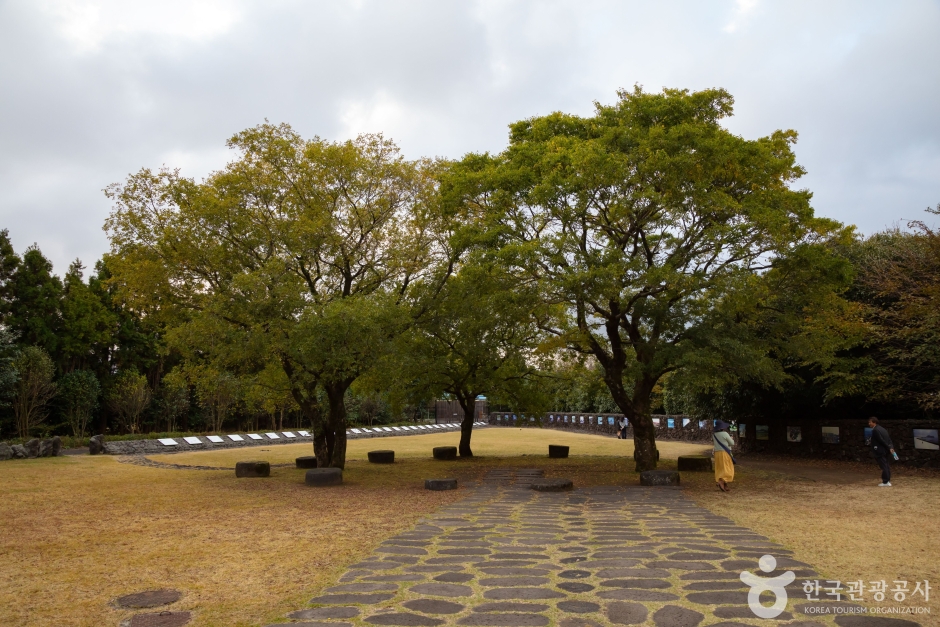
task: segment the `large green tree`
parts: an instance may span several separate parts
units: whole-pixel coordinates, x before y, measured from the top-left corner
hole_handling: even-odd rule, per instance
[[[792,188],[803,172],[791,149],[797,134],[780,130],[765,138],[749,141],[722,128],[721,121],[732,113],[732,98],[725,90],[644,92],[638,88],[622,92],[614,106],[597,106],[596,115],[587,118],[557,113],[512,124],[508,150],[495,157],[471,155],[461,163],[465,202],[487,208],[500,229],[505,257],[540,281],[547,298],[566,312],[550,329],[574,351],[591,354],[600,365],[613,400],[633,424],[637,471],[656,467],[655,432],[650,415],[651,394],[662,377],[683,367],[695,354],[735,340],[735,309],[752,284],[761,281],[764,272],[793,251],[830,237],[840,225],[814,217],[809,192]]]
[[[471,257],[463,260],[441,289],[430,285],[424,300],[418,299],[422,313],[408,334],[402,336],[405,348],[393,356],[392,371],[415,387],[418,397],[433,396],[446,392],[458,401],[464,413],[458,449],[462,457],[472,457],[471,441],[476,399],[480,395],[511,402],[523,396],[529,388],[525,385],[538,374],[538,347],[544,336],[539,327],[539,320],[548,318],[535,282],[522,280],[496,261]]]
[[[16,372],[16,380],[13,386],[13,409],[19,438],[29,438],[34,429],[42,425],[47,415],[47,408],[56,391],[56,386],[53,381],[54,373],[54,364],[44,349],[34,346],[27,346],[18,353],[13,362],[13,366]]]
[[[109,311],[99,295],[83,281],[83,265],[77,260],[70,265],[64,281],[64,289],[60,307],[62,318],[58,344],[60,368],[67,373],[76,368],[85,368],[93,364],[96,351],[100,352],[109,348],[114,344],[117,319],[113,312]]]
[[[239,155],[227,166],[200,184],[173,171],[142,171],[108,191],[116,207],[106,226],[112,242],[111,264],[125,299],[150,310],[176,308],[186,319],[173,335],[189,340],[176,344],[183,350],[186,344],[211,351],[198,358],[247,374],[260,371],[273,359],[282,366],[296,401],[313,427],[315,452],[322,466],[345,466],[345,394],[351,384],[380,357],[407,321],[405,302],[412,286],[421,282],[437,250],[427,233],[434,222],[436,191],[429,164],[405,161],[391,142],[375,135],[344,142],[305,140],[287,126],[265,124],[236,134],[228,143]]]
[[[9,232],[6,228],[0,231],[0,323],[5,323],[10,311],[11,304],[14,297],[12,286],[12,280],[15,272],[20,262],[20,258],[16,255],[9,237]]]
[[[52,356],[56,354],[60,344],[62,283],[60,279],[54,275],[52,264],[35,245],[27,249],[12,275],[9,282],[10,304],[10,313],[7,321],[12,330],[18,334],[18,340],[21,344],[39,346]]]
[[[57,386],[57,396],[59,400],[63,416],[70,427],[74,436],[78,438],[84,438],[93,413],[98,406],[100,391],[100,385],[94,373],[88,370],[73,370],[61,378]]]

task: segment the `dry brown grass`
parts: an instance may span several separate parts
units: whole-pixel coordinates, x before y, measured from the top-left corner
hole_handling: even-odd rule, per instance
[[[386,538],[447,503],[463,497],[464,491],[436,493],[423,490],[423,478],[453,476],[466,482],[497,466],[541,467],[551,475],[572,477],[578,485],[636,483],[629,443],[610,438],[544,430],[486,429],[474,434],[475,459],[441,463],[430,459],[430,447],[457,443],[455,433],[351,441],[344,487],[314,490],[302,485],[303,470],[275,467],[269,480],[236,480],[232,471],[188,471],[159,469],[123,464],[110,457],[73,457],[4,462],[0,498],[3,508],[3,532],[0,536],[0,623],[17,626],[113,626],[131,613],[110,608],[109,601],[121,594],[158,587],[180,588],[186,596],[173,609],[194,609],[196,627],[265,624],[300,606]],[[702,504],[793,548],[797,558],[818,565],[825,575],[844,579],[892,577],[939,580],[935,516],[939,499],[934,476],[901,477],[888,494],[866,485],[843,486],[787,481],[768,473],[742,472],[731,495],[718,494],[709,475],[683,475],[688,492]],[[281,464],[310,451],[309,443],[153,457],[173,463],[232,467],[236,460],[258,458]],[[395,449],[398,461],[392,467],[365,463],[365,452],[380,448]],[[660,442],[665,467],[678,455],[702,451],[702,446]],[[573,458],[552,461],[545,457],[548,442],[571,445]]]
[[[793,550],[795,558],[814,565],[825,579],[864,582],[884,580],[893,587],[893,580],[908,581],[911,591],[916,581],[940,582],[940,548],[937,535],[940,506],[940,476],[929,472],[906,471],[902,466],[894,468],[893,488],[877,488],[881,473],[875,465],[836,464],[800,460],[791,463],[829,469],[834,466],[858,470],[870,477],[866,482],[839,485],[820,481],[795,480],[774,472],[744,470],[736,474],[733,491],[727,494],[718,491],[711,475],[686,473],[682,476],[688,492],[696,501],[714,512],[728,516],[737,523],[755,530]],[[929,603],[919,597],[900,603],[874,603],[870,595],[865,594],[868,606],[932,606],[932,615],[894,616],[914,620],[924,625],[940,626],[940,609],[933,594]]]
[[[482,430],[473,436],[478,458],[444,463],[430,459],[430,447],[456,443],[457,435],[450,433],[351,442],[343,487],[314,490],[303,485],[303,470],[275,467],[269,480],[236,480],[232,472],[158,469],[120,463],[113,457],[69,457],[5,462],[0,501],[4,505],[3,532],[0,536],[0,613],[3,626],[83,626],[114,625],[132,613],[111,608],[109,602],[121,594],[165,586],[182,590],[186,596],[172,608],[197,610],[194,626],[254,625],[278,619],[284,612],[302,606],[313,593],[334,580],[345,567],[370,553],[384,538],[412,525],[422,516],[463,496],[464,492],[428,492],[423,489],[423,478],[449,476],[470,481],[494,466],[537,466],[570,476],[583,485],[626,480],[628,464],[622,456],[629,443],[608,438],[532,430],[517,433],[501,430]],[[152,457],[172,463],[232,467],[236,460],[258,458],[283,463],[310,452],[309,443]],[[392,466],[367,464],[365,452],[379,448],[394,448],[400,461]],[[576,457],[571,460],[546,460],[547,442],[570,444]],[[675,454],[701,448],[678,444],[663,448]],[[618,457],[587,457],[617,451]],[[537,460],[522,453],[540,454]]]

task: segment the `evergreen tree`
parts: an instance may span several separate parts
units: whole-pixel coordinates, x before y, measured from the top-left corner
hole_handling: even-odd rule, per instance
[[[61,329],[61,315],[62,281],[52,273],[52,264],[34,243],[24,254],[21,263],[17,264],[9,283],[11,299],[8,323],[11,329],[18,334],[18,340],[21,345],[38,346],[51,355],[56,355],[59,347],[58,335]]]

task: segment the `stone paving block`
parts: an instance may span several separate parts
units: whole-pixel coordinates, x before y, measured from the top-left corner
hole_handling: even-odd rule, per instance
[[[706,562],[684,561],[678,561],[666,560],[664,561],[655,561],[647,562],[647,567],[680,570],[713,570],[717,568],[713,564]],[[755,564],[751,564],[752,569]]]
[[[456,572],[447,572],[432,578],[436,581],[446,583],[465,583],[474,579],[474,575],[470,573]]]
[[[410,591],[419,594],[435,596],[452,597],[460,597],[471,596],[474,590],[468,586],[464,585],[445,583],[426,583],[410,587]]]
[[[406,555],[416,555],[421,556],[429,554],[427,550],[419,547],[397,546],[379,546],[374,551],[378,553],[384,553]]]
[[[713,609],[712,614],[718,618],[733,619],[754,619],[755,617],[750,608],[746,606],[720,606]],[[783,611],[779,616],[772,620],[781,621],[793,619],[793,615],[789,612]],[[772,619],[761,619],[764,620],[770,620]]]
[[[647,590],[627,589],[615,589],[598,592],[596,596],[603,599],[654,602],[665,602],[679,600],[679,596],[671,593]]]
[[[349,593],[384,592],[397,590],[399,586],[389,583],[357,583],[353,584],[345,584],[328,588],[324,591],[328,593]]]
[[[533,603],[509,602],[489,602],[476,605],[471,609],[475,612],[541,612],[546,611],[549,607],[548,605]]]
[[[745,591],[718,591],[716,592],[699,592],[687,594],[686,599],[693,603],[709,605],[747,605],[748,602],[747,597],[748,593]]]
[[[563,558],[559,561],[563,564],[569,564],[583,562],[587,561],[589,557],[583,556],[572,556],[570,557]]]
[[[550,574],[549,570],[538,568],[514,567],[480,567],[479,570],[487,574],[497,576],[544,576]]]
[[[279,623],[266,625],[265,627],[353,627],[352,624],[344,621],[340,622],[328,621],[304,621],[302,622]]]
[[[455,614],[464,610],[465,606],[461,604],[448,601],[433,599],[414,599],[416,600],[405,601],[402,605],[411,610],[431,614]]]
[[[646,621],[648,614],[647,608],[639,603],[615,602],[608,604],[606,610],[606,614],[609,621],[614,624],[623,625],[628,625],[641,624]]]
[[[582,567],[594,569],[609,568],[629,568],[636,567],[642,564],[642,560],[636,559],[627,559],[622,558],[618,559],[589,560],[579,565]]]
[[[498,600],[512,600],[516,599],[529,600],[534,600],[564,598],[566,595],[550,589],[537,587],[521,587],[517,588],[498,588],[485,591],[483,597],[487,599]]]
[[[549,578],[543,577],[519,576],[521,577],[508,577],[486,578],[479,580],[479,585],[487,587],[508,587],[531,586],[540,586],[550,584]]]
[[[562,601],[557,604],[558,609],[570,613],[591,613],[600,610],[600,605],[596,603],[581,601],[574,601]]]
[[[601,579],[636,578],[667,578],[672,576],[671,572],[665,569],[643,568],[605,568],[596,571],[595,575]]]
[[[585,570],[565,570],[557,574],[560,577],[566,579],[582,579],[590,577],[593,574],[589,571]]]
[[[725,591],[746,589],[746,585],[739,581],[701,581],[688,584],[681,588],[686,591]]]
[[[182,593],[176,590],[168,589],[160,589],[139,592],[122,596],[115,599],[114,603],[117,607],[131,609],[142,609],[158,607],[171,604],[177,601],[182,597]]]
[[[653,620],[657,627],[696,627],[704,618],[704,614],[685,608],[672,605],[667,605],[656,611],[653,616]]]
[[[642,589],[667,589],[673,586],[667,581],[656,579],[614,579],[610,580],[601,581],[600,585],[604,587]]]
[[[549,625],[549,618],[538,614],[494,613],[475,613],[457,620],[457,625],[500,627],[541,627]]]
[[[440,619],[409,613],[392,612],[370,616],[364,620],[370,624],[412,627],[435,627],[439,625],[443,625],[445,621]]]
[[[394,574],[390,575],[378,575],[361,577],[361,581],[374,582],[411,582],[422,581],[425,579],[421,575],[415,574]]]
[[[310,600],[310,604],[336,605],[357,604],[373,604],[391,600],[395,594],[377,593],[371,594],[337,594],[321,595]]]
[[[357,607],[322,607],[297,611],[287,614],[288,617],[296,619],[339,619],[352,618],[359,615],[360,611]]]
[[[558,621],[558,627],[603,627],[599,622],[580,616],[567,616]]]
[[[182,627],[188,624],[192,618],[192,614],[187,611],[161,611],[163,612],[144,613],[136,614],[126,620],[121,622],[121,627]]]

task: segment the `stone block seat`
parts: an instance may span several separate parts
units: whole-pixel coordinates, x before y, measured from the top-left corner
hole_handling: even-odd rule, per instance
[[[306,471],[305,483],[310,486],[320,487],[327,486],[341,485],[343,481],[342,473],[342,469],[338,468],[319,468]]]
[[[568,458],[569,454],[569,447],[562,445],[552,445],[550,444],[548,448],[550,458]]]
[[[266,461],[243,461],[236,463],[236,477],[243,478],[270,477],[270,463]]]
[[[367,452],[368,460],[370,463],[385,464],[389,464],[394,463],[395,454],[393,450],[377,450]]]
[[[303,456],[295,458],[295,462],[296,468],[305,469],[313,469],[318,467],[317,457],[313,456]]]
[[[444,447],[434,447],[432,452],[434,459],[441,460],[455,460],[457,457],[457,447],[451,446],[446,446]]]

